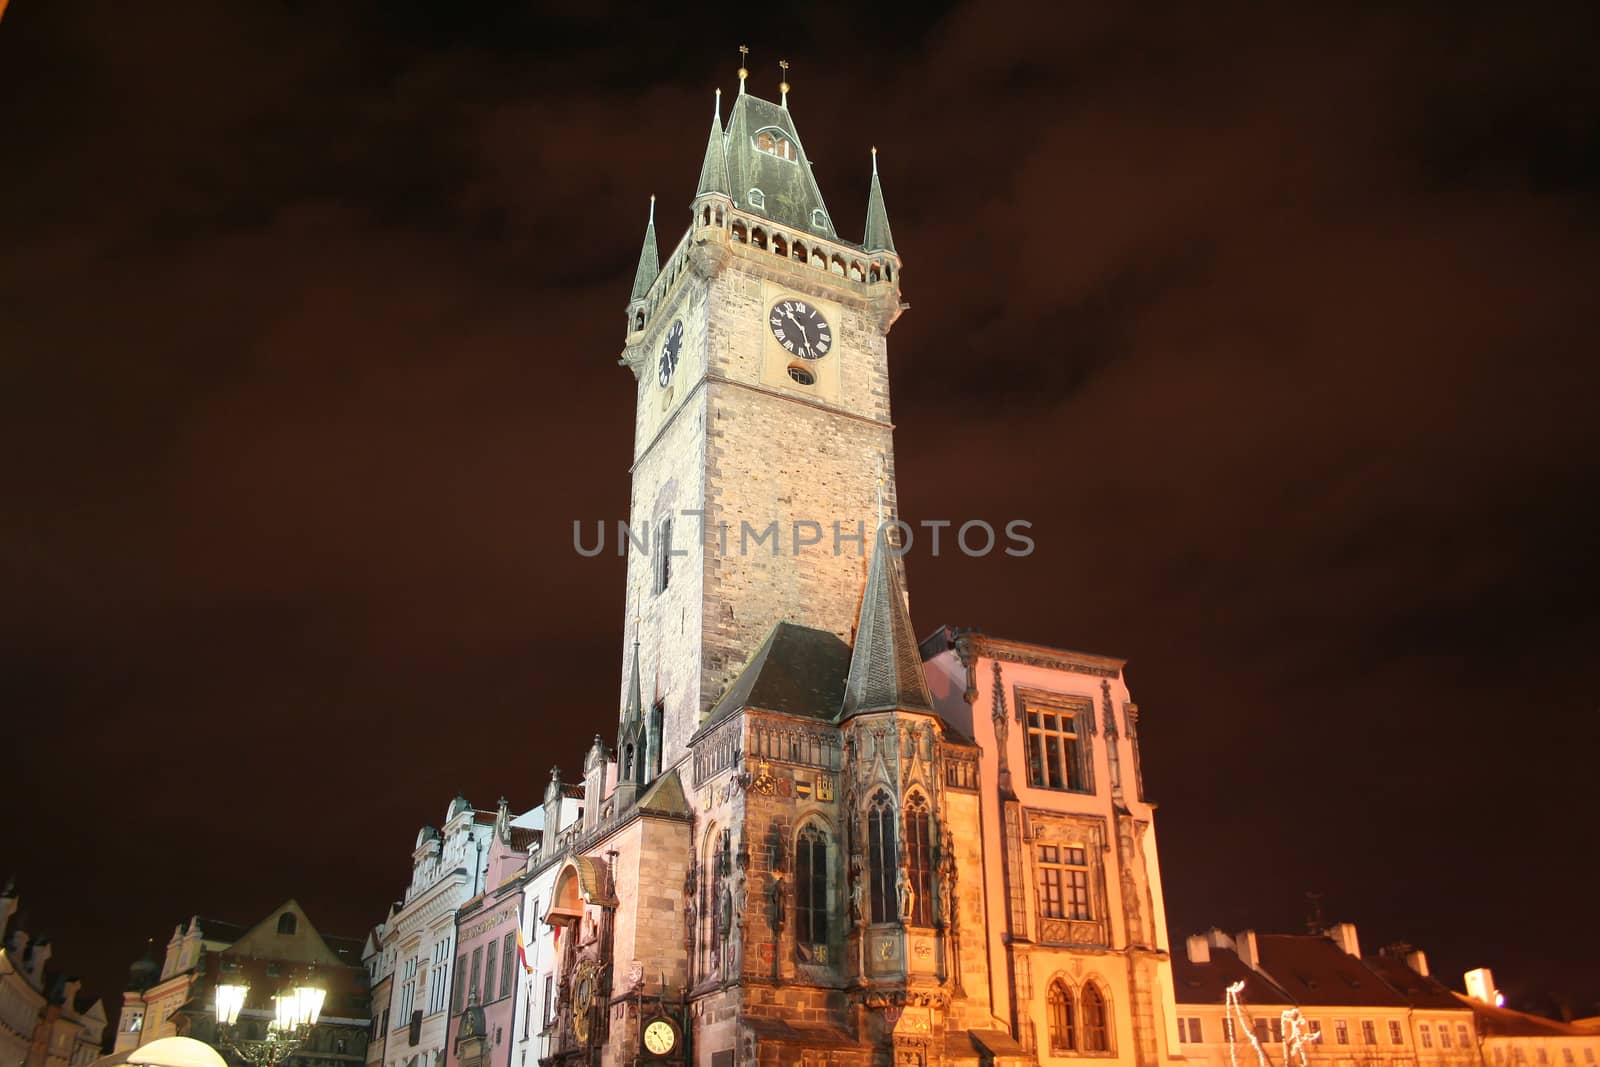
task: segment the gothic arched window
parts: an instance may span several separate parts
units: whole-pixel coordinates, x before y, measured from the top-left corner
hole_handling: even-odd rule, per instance
[[[1081,999],[1082,1023],[1082,1050],[1086,1052],[1109,1052],[1109,1027],[1107,1007],[1103,995],[1096,984],[1090,982],[1084,986]]]
[[[904,845],[907,851],[907,873],[913,894],[910,915],[903,917],[904,921],[917,926],[932,926],[933,863],[931,854],[930,815],[926,799],[920,794],[914,794],[907,802],[905,813]]]
[[[277,925],[277,932],[281,935],[292,935],[296,933],[297,929],[297,918],[293,913],[285,912],[279,918]]]
[[[1048,994],[1047,1003],[1050,1049],[1052,1053],[1072,1051],[1075,1047],[1074,1006],[1072,994],[1059,979],[1051,983]]]
[[[875,923],[892,922],[898,918],[898,905],[896,897],[896,872],[897,866],[895,816],[892,804],[887,794],[879,792],[874,798],[868,814],[868,846],[870,909],[870,921]]]
[[[828,939],[827,920],[828,882],[827,835],[818,825],[811,824],[801,829],[796,838],[795,855],[795,881],[797,928],[797,941],[802,944],[824,944]]]

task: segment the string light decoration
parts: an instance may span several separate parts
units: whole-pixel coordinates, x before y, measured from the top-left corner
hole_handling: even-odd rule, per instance
[[[1256,1056],[1256,1067],[1273,1067],[1272,1061],[1257,1036],[1252,1021],[1244,1010],[1241,994],[1245,983],[1241,980],[1233,983],[1227,987],[1225,996],[1226,1022],[1233,1027],[1235,1039],[1228,1044],[1232,1067],[1239,1067],[1237,1052],[1238,1033],[1242,1030]],[[1312,1029],[1297,1006],[1281,1012],[1281,1042],[1283,1067],[1308,1067],[1306,1046],[1320,1041],[1320,1033]]]

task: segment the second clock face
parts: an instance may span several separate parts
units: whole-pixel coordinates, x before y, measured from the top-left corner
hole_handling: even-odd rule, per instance
[[[819,310],[804,300],[786,299],[774,304],[769,315],[769,327],[774,337],[790,354],[811,360],[820,359],[831,350],[833,340],[831,326]]]
[[[676,1035],[671,1024],[662,1019],[656,1019],[648,1024],[645,1028],[643,1037],[645,1046],[648,1052],[657,1055],[663,1055],[671,1051],[676,1043]]]
[[[678,364],[683,337],[683,325],[681,320],[675,320],[670,327],[663,342],[659,360],[659,382],[662,387],[669,385]]]

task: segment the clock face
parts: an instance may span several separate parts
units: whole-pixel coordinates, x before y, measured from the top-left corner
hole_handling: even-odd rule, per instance
[[[672,1051],[676,1044],[677,1036],[673,1026],[664,1019],[655,1019],[646,1025],[644,1032],[643,1039],[646,1050],[655,1055],[664,1055]]]
[[[681,320],[675,320],[667,332],[663,342],[659,359],[659,384],[665,388],[670,382],[678,364],[683,337],[683,325]]]
[[[769,315],[769,326],[776,340],[791,354],[810,360],[820,359],[830,351],[833,343],[831,326],[816,307],[803,300],[785,299],[774,304]]]

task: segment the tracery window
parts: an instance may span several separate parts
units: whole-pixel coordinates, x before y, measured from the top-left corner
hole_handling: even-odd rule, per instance
[[[1071,993],[1059,979],[1052,982],[1048,994],[1047,1002],[1050,1048],[1052,1053],[1067,1052],[1075,1049],[1074,1003]]]
[[[756,149],[766,154],[790,161],[796,161],[796,152],[792,140],[780,130],[770,127],[757,132],[754,139]]]
[[[1087,1052],[1109,1052],[1109,1035],[1108,1014],[1104,997],[1097,985],[1091,982],[1084,986],[1082,994],[1082,1051]]]
[[[800,944],[823,944],[828,940],[827,919],[827,837],[823,830],[814,823],[804,827],[796,837],[795,858],[795,881],[797,924],[797,938]]]
[[[895,839],[895,816],[892,804],[887,794],[881,791],[875,795],[868,816],[868,843],[870,918],[873,923],[894,922],[898,917],[896,879],[897,859]]]
[[[933,861],[931,854],[931,836],[930,815],[926,798],[919,794],[914,794],[907,802],[905,813],[905,846],[907,850],[907,874],[912,889],[911,914],[902,917],[904,921],[916,926],[932,926]]]

